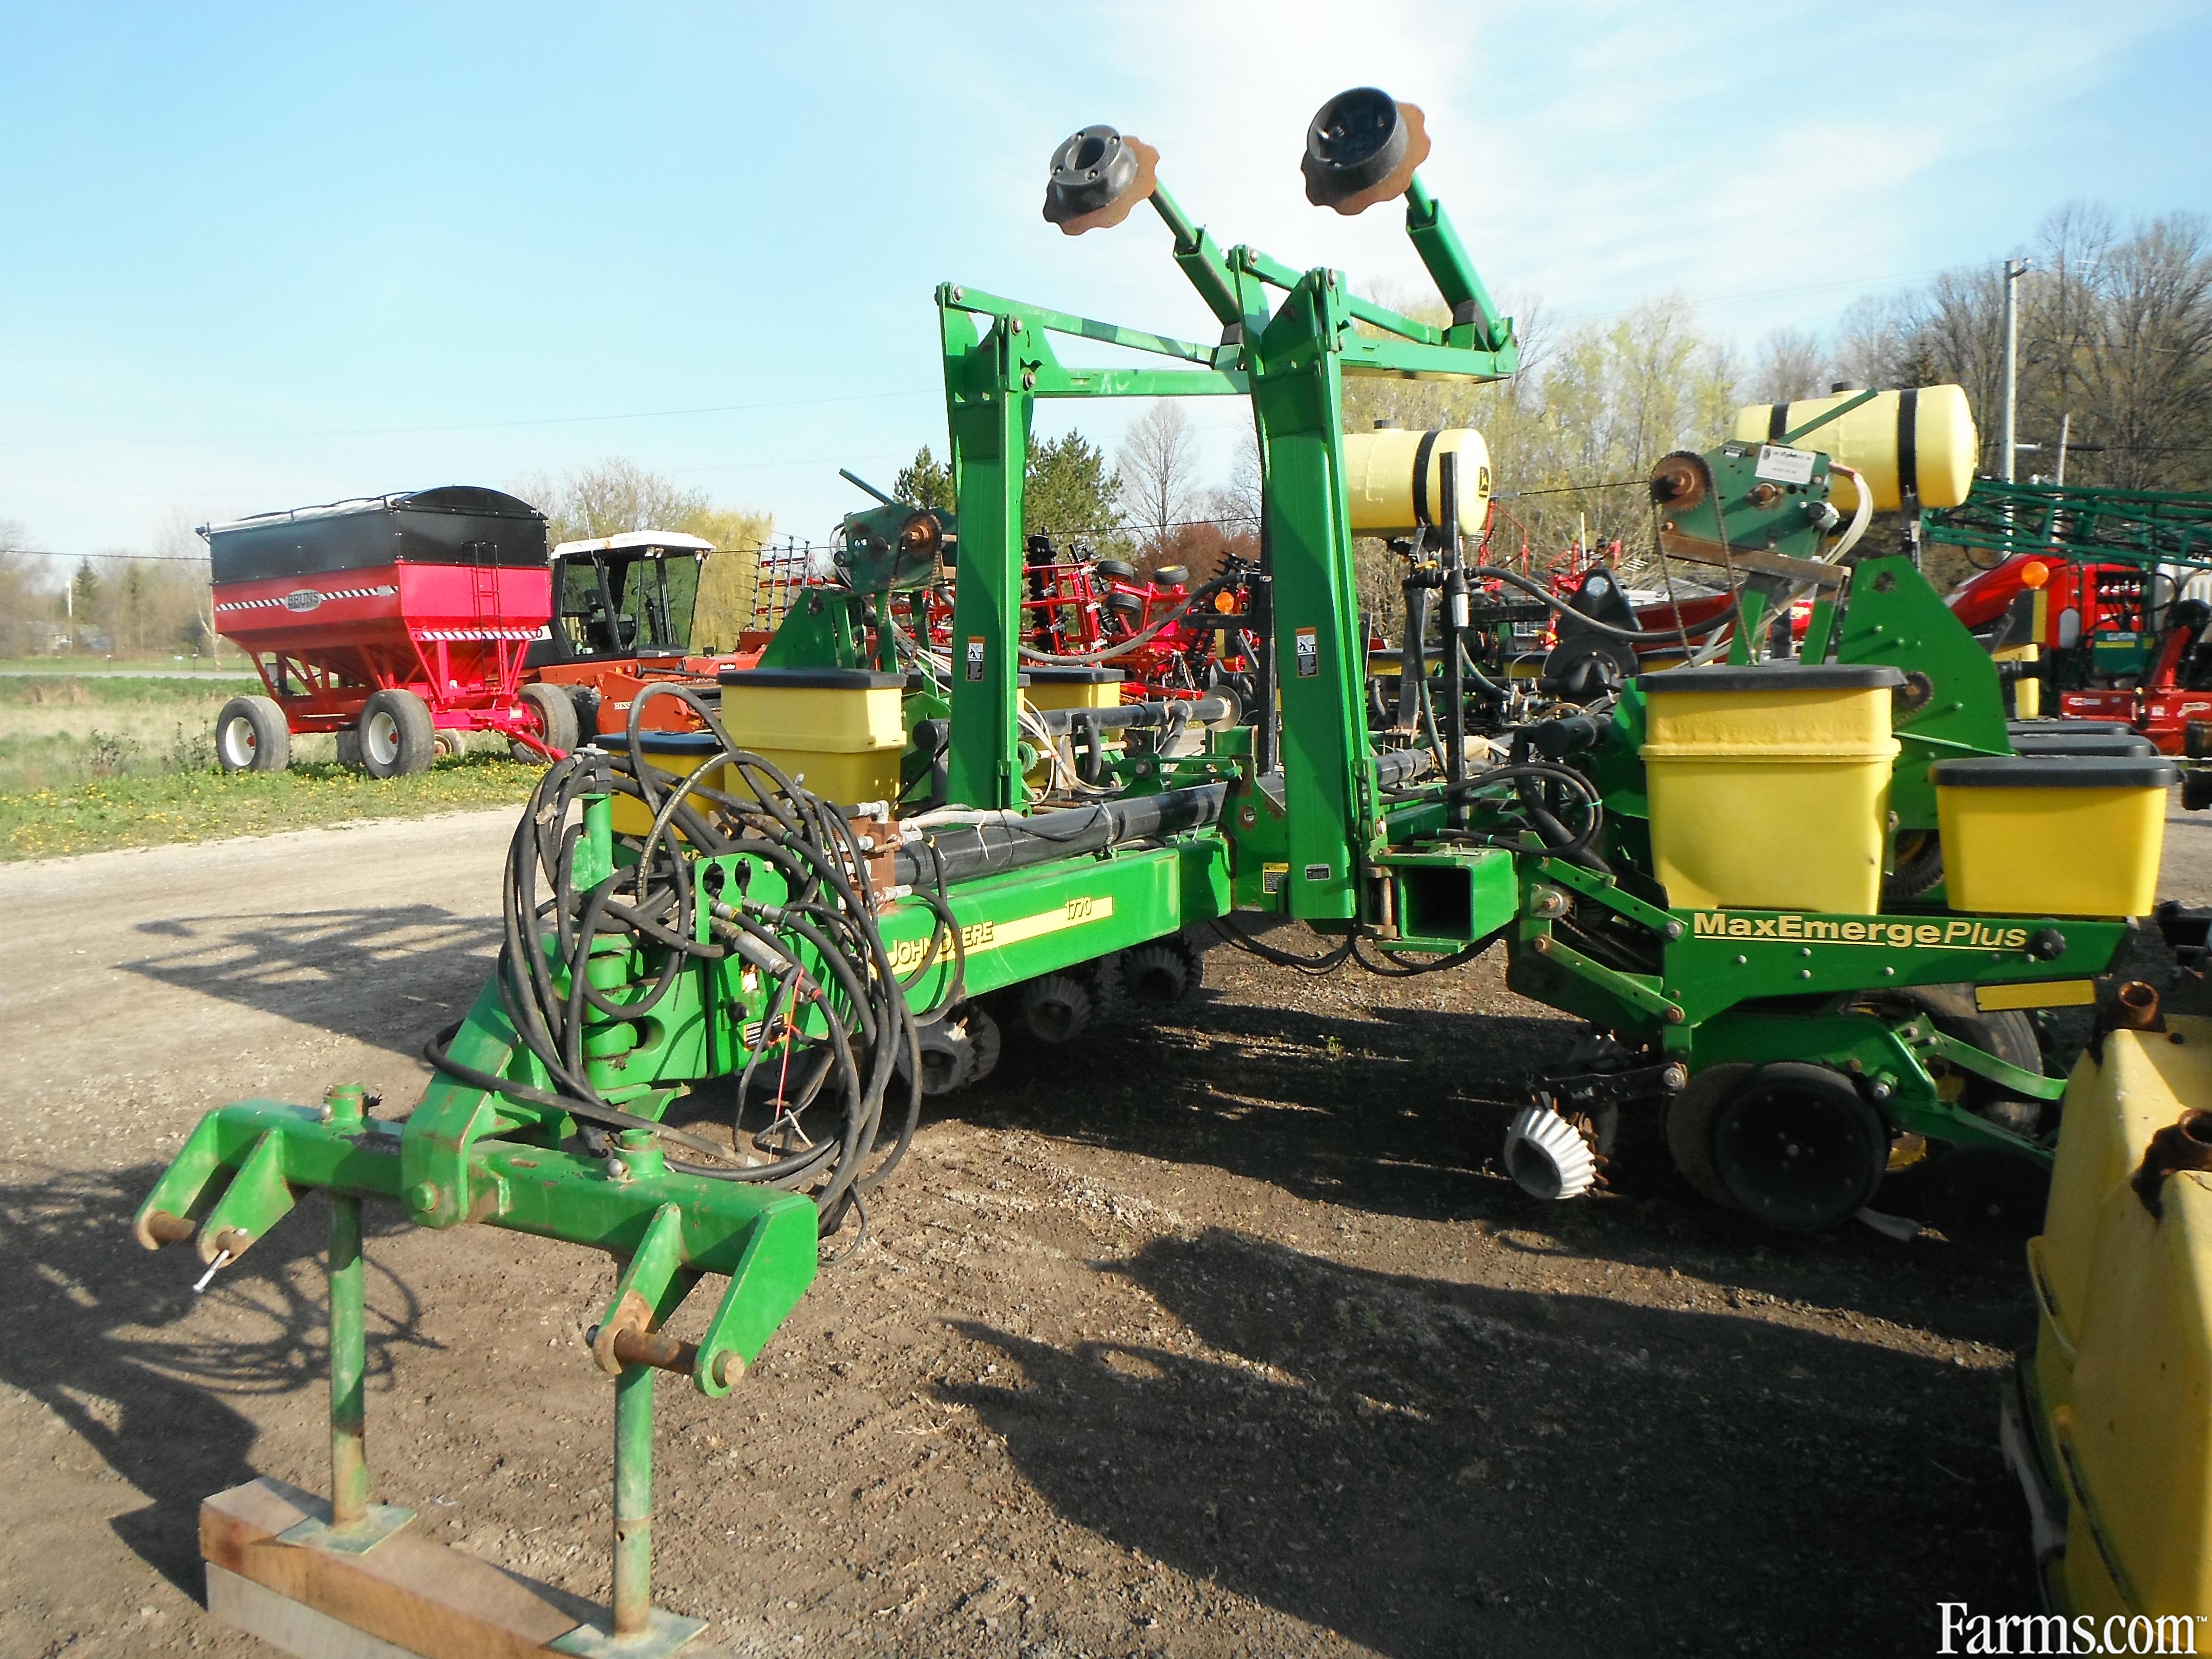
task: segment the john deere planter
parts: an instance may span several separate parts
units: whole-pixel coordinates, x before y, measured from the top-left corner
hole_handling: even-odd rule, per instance
[[[1822,1228],[1866,1207],[1894,1158],[1924,1157],[1930,1188],[2039,1210],[2053,1097],[2026,1011],[2096,1000],[2137,891],[2085,880],[2050,898],[2000,879],[2007,825],[2078,821],[2139,867],[2160,763],[2014,760],[1990,662],[1919,576],[1911,551],[1865,552],[1870,489],[1840,514],[1820,422],[1667,459],[1652,480],[1662,556],[1727,585],[1723,619],[1677,642],[1687,665],[1470,740],[1492,690],[1467,647],[1487,606],[1559,603],[1540,583],[1470,562],[1464,535],[1491,483],[1479,435],[1364,450],[1356,484],[1342,428],[1346,376],[1496,380],[1517,368],[1517,341],[1419,170],[1429,150],[1419,111],[1368,88],[1329,100],[1305,133],[1308,197],[1342,214],[1395,204],[1447,320],[1421,322],[1356,295],[1338,272],[1220,245],[1168,194],[1152,149],[1107,126],[1084,128],[1053,155],[1044,216],[1069,234],[1116,226],[1148,202],[1209,318],[1209,339],[1178,339],[946,284],[937,292],[957,514],[887,504],[848,520],[840,584],[807,594],[761,661],[713,696],[657,687],[632,706],[626,738],[579,750],[545,773],[511,845],[499,966],[465,1022],[429,1045],[437,1078],[404,1121],[370,1118],[345,1087],[316,1108],[248,1101],[204,1120],[138,1216],[143,1243],[191,1243],[211,1267],[240,1257],[312,1188],[331,1194],[333,1538],[360,1547],[394,1519],[369,1504],[361,1408],[360,1203],[390,1202],[422,1227],[505,1226],[613,1253],[624,1264],[592,1343],[617,1394],[614,1608],[568,1650],[665,1651],[695,1627],[649,1607],[651,1389],[664,1370],[712,1397],[732,1390],[815,1277],[817,1235],[857,1232],[908,1146],[923,1094],[986,1076],[1012,1024],[1047,1042],[1192,993],[1202,943],[1288,916],[1334,939],[1334,961],[1441,969],[1501,948],[1516,989],[1589,1021],[1592,1036],[1513,1126],[1507,1164],[1530,1191],[1561,1199],[1587,1189],[1621,1112],[1654,1112],[1693,1188],[1779,1228]],[[1111,652],[1051,659],[1024,643],[1024,493],[1032,422],[1040,399],[1231,398],[1249,404],[1264,469],[1264,571],[1259,581],[1195,589],[1188,607],[1265,641],[1255,694],[1139,703],[1042,696],[1047,672],[1111,667]],[[1441,649],[1413,659],[1427,720],[1373,731],[1352,557],[1356,497],[1374,497],[1437,599]],[[903,635],[890,601],[957,551],[959,577],[950,651]],[[1800,659],[1757,660],[1771,619],[1799,597],[1814,601]],[[673,1312],[706,1279],[720,1286],[696,1343],[667,1334]],[[654,697],[684,698],[702,730],[656,732],[645,717]],[[1141,367],[1064,363],[1066,341],[1137,353]],[[1577,612],[1577,624],[1633,648],[1650,635]]]

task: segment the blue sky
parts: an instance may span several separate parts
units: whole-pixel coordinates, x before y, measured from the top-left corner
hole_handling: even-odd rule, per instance
[[[0,513],[64,553],[150,546],[206,518],[450,482],[504,483],[618,453],[817,535],[858,498],[835,477],[840,464],[884,479],[920,442],[944,444],[932,290],[945,279],[1192,337],[1210,331],[1148,210],[1112,232],[1066,240],[1039,217],[1045,157],[1076,126],[1106,120],[1160,147],[1163,179],[1224,243],[1249,240],[1293,264],[1332,264],[1361,283],[1413,284],[1419,274],[1392,210],[1344,221],[1305,204],[1296,165],[1304,123],[1328,94],[1367,82],[1425,106],[1437,148],[1423,174],[1501,295],[1539,296],[1554,322],[1603,318],[1669,289],[1699,301],[1707,327],[1750,341],[1778,325],[1825,329],[1852,299],[2008,252],[2070,197],[2132,214],[2212,207],[2201,81],[2212,58],[2212,3],[1856,3],[1688,9],[1592,0],[1403,4],[836,5],[40,6],[0,0]],[[1110,441],[1133,409],[1057,410]],[[1226,473],[1231,422],[1209,410],[1209,461]]]

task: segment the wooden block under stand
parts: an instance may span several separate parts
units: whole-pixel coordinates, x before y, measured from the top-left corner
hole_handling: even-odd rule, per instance
[[[362,1554],[280,1541],[279,1535],[303,1521],[329,1518],[325,1501],[274,1479],[262,1478],[206,1498],[200,1514],[201,1546],[208,1568],[210,1612],[308,1659],[389,1659],[395,1652],[426,1659],[544,1659],[551,1642],[602,1614],[592,1604],[403,1529]]]

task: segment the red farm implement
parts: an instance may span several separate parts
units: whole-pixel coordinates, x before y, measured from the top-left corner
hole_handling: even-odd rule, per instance
[[[1981,569],[1948,599],[1953,613],[1988,642],[2012,687],[2018,714],[2081,721],[2121,721],[2168,755],[2200,757],[2212,744],[2212,617],[2202,592],[2212,563],[2212,495],[1977,480],[1962,507],[1929,516],[1929,540],[1960,548]],[[2191,769],[2184,778],[2184,799],[2191,807],[2212,806],[2212,774]]]
[[[1144,699],[1194,699],[1254,671],[1259,657],[1249,610],[1257,564],[1231,554],[1198,604],[1188,568],[1167,564],[1146,571],[1124,559],[1093,556],[1079,545],[1071,556],[1060,553],[1048,536],[1031,535],[1026,540],[1021,598],[1022,644],[1029,667],[1064,659],[1109,665],[1122,672],[1131,692]],[[954,580],[949,570],[939,581],[897,597],[895,616],[901,627],[941,657],[951,648]]]
[[[272,514],[208,527],[217,631],[250,654],[268,695],[233,699],[217,717],[216,752],[225,769],[283,770],[294,733],[336,733],[341,757],[381,777],[423,770],[466,731],[496,731],[523,753],[549,754],[574,737],[569,702],[556,689],[520,684],[526,652],[546,629],[551,612],[544,517],[522,501],[488,489],[452,487]]]
[[[756,665],[773,629],[744,629],[730,647],[718,652],[695,639],[698,594],[712,543],[696,536],[656,529],[560,544],[552,553],[554,611],[550,627],[527,649],[525,695],[535,683],[557,689],[573,701],[574,724],[556,747],[568,748],[578,734],[607,737],[625,732],[635,699],[653,685],[672,683],[716,694],[720,672]],[[657,730],[696,728],[699,719],[682,698],[650,699],[641,724]],[[790,592],[770,561],[770,550],[763,550],[755,597],[781,588],[777,620],[788,610]]]

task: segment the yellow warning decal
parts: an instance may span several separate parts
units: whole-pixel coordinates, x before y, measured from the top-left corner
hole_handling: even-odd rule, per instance
[[[1072,927],[1109,919],[1114,915],[1114,899],[1108,896],[1078,896],[1051,909],[1001,922],[983,921],[969,924],[961,930],[961,947],[967,952],[1007,947]],[[923,966],[930,946],[927,936],[898,942],[890,951],[894,972],[903,976]],[[933,966],[950,961],[954,954],[951,939],[942,939]]]
[[[1978,1010],[1989,1012],[2048,1007],[2087,1006],[2097,1001],[2094,981],[2087,979],[2075,979],[2063,981],[1984,985],[1976,987],[1976,1004]]]

